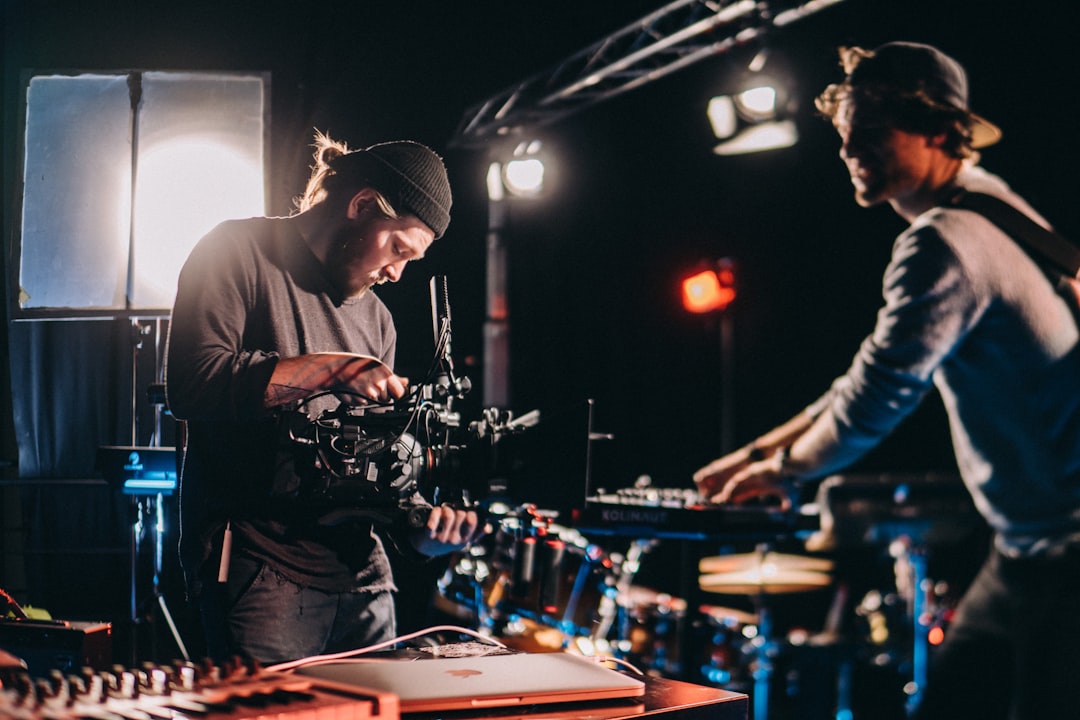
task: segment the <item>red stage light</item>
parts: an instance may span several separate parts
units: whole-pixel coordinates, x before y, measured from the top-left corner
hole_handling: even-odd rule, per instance
[[[730,267],[725,266],[715,270],[708,270],[697,273],[684,279],[682,283],[682,291],[683,305],[687,311],[695,313],[704,313],[723,310],[734,300],[736,293],[734,286],[734,274]]]

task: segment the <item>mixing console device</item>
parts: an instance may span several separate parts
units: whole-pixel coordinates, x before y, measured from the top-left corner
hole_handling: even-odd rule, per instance
[[[707,504],[694,489],[645,487],[621,489],[612,493],[601,492],[587,500],[584,507],[574,512],[574,526],[585,533],[668,539],[702,539],[733,536],[764,539],[787,536],[802,531],[812,531],[818,527],[818,515],[801,510],[786,511],[770,506],[723,506]]]

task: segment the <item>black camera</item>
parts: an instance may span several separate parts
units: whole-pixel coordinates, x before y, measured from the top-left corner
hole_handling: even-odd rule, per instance
[[[281,415],[282,433],[290,449],[299,485],[290,489],[291,498],[320,506],[340,508],[359,507],[387,511],[415,507],[417,496],[432,504],[447,502],[465,504],[486,492],[483,450],[507,434],[518,432],[539,422],[539,412],[529,413],[516,420],[508,410],[484,409],[480,418],[462,426],[461,415],[452,408],[455,400],[463,398],[472,388],[468,377],[456,377],[450,353],[449,308],[445,298],[445,278],[435,276],[431,282],[436,344],[435,359],[424,383],[411,387],[406,396],[389,405],[344,402],[312,419],[303,408]]]

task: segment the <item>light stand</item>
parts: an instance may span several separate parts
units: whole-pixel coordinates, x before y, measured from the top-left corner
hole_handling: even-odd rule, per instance
[[[124,489],[132,495],[134,517],[132,533],[131,584],[132,662],[138,661],[138,643],[137,630],[141,622],[138,591],[139,579],[139,560],[143,553],[143,538],[149,531],[152,555],[151,596],[156,607],[149,616],[151,653],[157,660],[157,635],[154,625],[154,615],[158,615],[165,620],[171,635],[184,660],[191,659],[171,614],[161,587],[164,564],[164,497],[166,493],[162,488],[149,486],[145,488]],[[133,343],[132,356],[131,409],[132,413],[131,444],[136,449],[139,443],[138,426],[139,355],[147,336],[153,336],[156,387],[163,387],[162,319],[158,317],[148,324],[137,318],[131,318]],[[156,397],[150,391],[147,398],[154,410],[154,426],[148,447],[161,449],[161,419],[164,409],[164,396]],[[169,488],[169,495],[176,488]]]
[[[720,451],[725,454],[735,449],[735,414],[734,391],[735,384],[734,371],[734,336],[732,314],[728,311],[721,311],[718,320],[719,330],[721,381],[720,415],[721,419],[720,438]]]
[[[509,332],[510,328],[507,289],[507,251],[503,232],[508,212],[508,201],[505,197],[492,195],[489,200],[486,269],[486,315],[484,323],[483,403],[485,407],[509,408]]]
[[[537,198],[544,190],[544,163],[541,157],[543,153],[540,141],[520,142],[505,162],[493,162],[489,164],[486,180],[488,200],[488,222],[486,268],[486,316],[484,324],[483,391],[483,406],[505,409],[510,407],[509,346],[510,318],[507,287],[508,269],[508,255],[504,234],[508,218],[511,197],[522,198]]]
[[[758,619],[758,635],[754,640],[754,657],[752,673],[753,687],[753,720],[769,720],[770,693],[774,671],[774,658],[778,646],[773,637],[771,609],[767,606],[763,592],[752,597]]]
[[[683,308],[691,313],[710,315],[717,317],[721,377],[720,418],[720,449],[725,454],[734,449],[734,331],[729,306],[737,297],[734,260],[722,258],[706,265],[705,269],[694,273],[681,281]]]

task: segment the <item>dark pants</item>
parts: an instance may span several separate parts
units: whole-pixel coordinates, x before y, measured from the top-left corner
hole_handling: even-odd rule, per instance
[[[227,583],[207,582],[202,592],[200,606],[206,634],[208,655],[219,662],[234,656],[256,659],[265,665],[316,655],[362,648],[394,638],[396,631],[393,596],[390,592],[366,593],[329,593],[298,585],[282,577],[261,561],[235,553],[232,558]]]
[[[1057,556],[1015,560],[992,551],[958,607],[956,616],[946,633],[945,640],[932,657],[925,695],[915,715],[920,720],[943,718],[954,720],[966,718],[1023,720],[1080,717],[1080,548]]]

